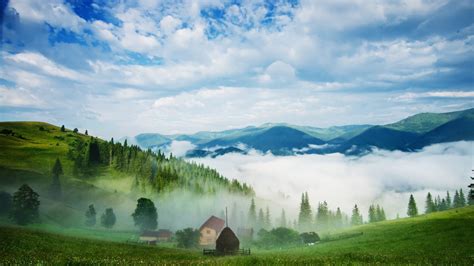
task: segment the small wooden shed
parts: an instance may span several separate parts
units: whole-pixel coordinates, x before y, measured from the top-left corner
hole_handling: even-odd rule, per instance
[[[221,232],[219,236],[216,241],[216,252],[219,254],[237,254],[239,250],[240,245],[240,241],[239,240],[235,234],[229,227],[225,227]]]

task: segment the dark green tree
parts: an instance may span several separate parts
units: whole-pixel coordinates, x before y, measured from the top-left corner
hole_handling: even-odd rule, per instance
[[[264,212],[263,211],[261,207],[259,210],[257,221],[257,228],[258,230],[262,228],[264,228],[265,224]]]
[[[63,124],[61,127],[61,132],[65,132],[66,130],[65,131],[65,127]]]
[[[62,165],[59,159],[60,158],[57,158],[51,171],[52,173],[52,182],[49,189],[49,193],[51,198],[57,200],[61,199],[62,195],[62,191],[61,187],[60,176],[61,175],[63,174],[63,170]]]
[[[369,207],[368,214],[368,219],[369,223],[377,222],[378,220],[377,213],[376,215],[376,210],[374,205],[370,205]]]
[[[285,228],[287,227],[287,221],[285,211],[283,208],[281,214],[279,224],[279,226]]]
[[[462,207],[466,206],[466,199],[465,197],[462,189],[460,189],[459,196],[459,203],[460,207]]]
[[[100,163],[100,150],[99,146],[98,141],[91,138],[91,141],[89,142],[88,151],[88,164],[91,165],[96,165]]]
[[[435,212],[437,208],[436,207],[435,203],[433,201],[432,196],[430,192],[428,192],[425,204],[425,213],[430,213]]]
[[[155,230],[158,225],[158,220],[157,222],[158,217],[157,210],[154,204],[150,199],[146,198],[140,198],[137,202],[137,207],[132,215],[135,225],[139,227],[141,231],[148,230]]]
[[[89,205],[88,209],[85,214],[85,219],[86,217],[85,224],[87,226],[94,226],[96,223],[96,212],[95,208],[93,204],[92,204],[90,205]]]
[[[76,128],[74,128],[73,131],[74,133],[78,133],[78,129]]]
[[[178,230],[175,235],[178,243],[178,247],[183,248],[195,248],[199,246],[200,232],[199,230],[191,228],[186,228],[183,230]]]
[[[414,217],[418,215],[418,211],[415,200],[412,194],[411,193],[409,200],[407,214],[410,217]]]
[[[356,225],[361,225],[363,221],[358,208],[357,204],[356,204],[353,209],[352,212],[351,221],[351,225],[355,226]]]
[[[447,191],[446,200],[446,205],[447,209],[451,208],[452,206],[452,201],[450,196],[449,191]]]
[[[25,225],[29,223],[35,222],[39,220],[39,207],[40,203],[39,196],[35,191],[25,184],[20,187],[18,191],[14,193],[13,198],[13,202],[12,206],[11,217],[16,223],[21,225]]]
[[[110,229],[111,228],[115,225],[116,221],[116,217],[114,213],[112,208],[107,208],[101,217],[101,225],[106,228]]]
[[[299,230],[304,231],[310,230],[312,221],[312,214],[311,207],[309,202],[308,193],[306,192],[302,194],[302,199],[300,205],[300,210],[298,220],[298,224]]]
[[[9,213],[11,211],[12,207],[12,197],[10,193],[4,191],[0,191],[0,215],[4,215]]]
[[[271,221],[271,217],[269,207],[267,206],[266,208],[264,222],[264,228],[268,230],[272,227]]]
[[[257,218],[256,207],[254,199],[252,197],[251,203],[249,209],[248,217],[248,221],[249,227],[255,227],[257,224]]]
[[[376,215],[377,221],[385,221],[386,219],[385,211],[384,211],[383,207],[380,207],[377,203],[376,210]]]
[[[88,130],[85,130],[85,134],[87,137],[88,134]]]
[[[335,227],[338,228],[342,227],[343,225],[343,218],[342,213],[339,207],[337,207],[335,218]]]

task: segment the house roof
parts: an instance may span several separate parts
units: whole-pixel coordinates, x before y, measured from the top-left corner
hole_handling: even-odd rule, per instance
[[[199,230],[201,231],[204,227],[207,227],[213,229],[217,232],[219,232],[224,228],[225,222],[224,220],[219,218],[215,216],[211,216],[200,228]]]
[[[146,230],[141,233],[141,236],[146,237],[171,237],[172,233],[170,230],[162,229],[161,229],[157,231],[152,231]]]

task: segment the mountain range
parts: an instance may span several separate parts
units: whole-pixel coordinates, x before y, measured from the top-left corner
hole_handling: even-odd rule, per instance
[[[187,141],[193,144],[195,148],[187,152],[186,157],[202,157],[209,156],[214,157],[230,153],[246,153],[252,149],[265,153],[269,152],[275,155],[316,154],[342,153],[348,155],[361,155],[376,149],[411,151],[415,151],[432,144],[456,141],[469,141],[474,140],[474,108],[460,111],[445,113],[420,113],[391,124],[381,125],[358,125],[336,126],[325,128],[306,126],[300,126],[282,123],[269,123],[258,126],[253,126],[216,132],[205,131],[187,135],[164,135],[156,133],[148,133],[140,134],[134,137],[126,137],[121,139],[145,148],[156,150],[167,150],[173,141]]]

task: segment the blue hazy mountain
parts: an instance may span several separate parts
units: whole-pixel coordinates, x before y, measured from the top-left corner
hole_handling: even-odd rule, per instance
[[[301,126],[282,123],[269,123],[258,126],[253,126],[216,132],[206,131],[185,135],[165,135],[154,133],[140,134],[133,138],[126,138],[130,143],[134,143],[144,148],[167,150],[172,141],[187,141],[192,143],[197,147],[187,153],[187,157],[203,157],[207,156],[214,157],[230,153],[246,153],[252,149],[264,153],[269,152],[276,155],[313,154],[325,154],[338,152],[350,155],[360,155],[371,151],[375,148],[389,150],[415,151],[432,144],[465,140],[474,140],[474,108],[455,112],[443,113],[420,113],[394,123],[383,125],[352,125],[323,128],[308,126]]]

